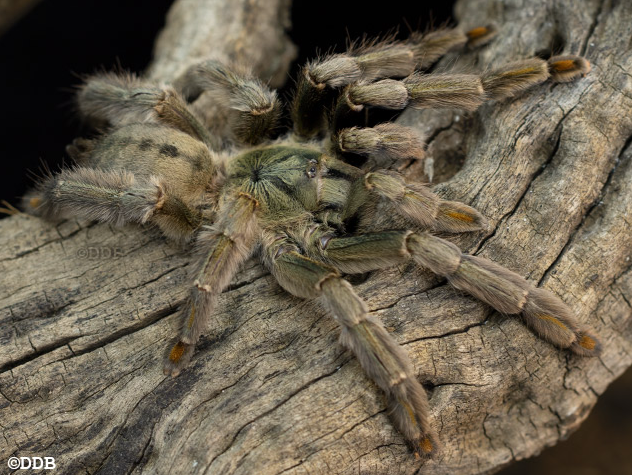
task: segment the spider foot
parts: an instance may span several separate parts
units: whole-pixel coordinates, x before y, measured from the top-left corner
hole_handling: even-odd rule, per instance
[[[433,441],[432,437],[428,435],[423,435],[411,444],[413,453],[416,459],[428,459],[433,457],[436,453],[436,445]]]
[[[163,367],[164,374],[174,377],[178,376],[182,370],[188,365],[194,350],[194,345],[181,342],[183,341],[178,341],[171,349],[168,354]]]
[[[389,414],[395,425],[407,440],[416,458],[421,459],[433,458],[439,450],[438,438],[430,423],[429,416],[429,406],[426,393],[415,378],[404,378],[391,389],[389,405]]]
[[[544,339],[562,348],[568,348],[576,354],[583,356],[598,356],[601,351],[601,344],[593,333],[585,329],[568,307],[552,293],[542,288],[538,288],[529,290],[526,303],[522,311],[522,316],[526,324]]]
[[[589,356],[587,357],[598,356],[601,352],[602,346],[599,340],[595,337],[593,333],[587,330],[580,330],[576,332],[577,338],[571,345],[570,348],[575,354],[582,356]]]
[[[551,57],[547,62],[552,81],[557,82],[570,82],[580,77],[584,77],[590,72],[591,68],[590,62],[586,59],[582,57],[574,55],[560,55]]]

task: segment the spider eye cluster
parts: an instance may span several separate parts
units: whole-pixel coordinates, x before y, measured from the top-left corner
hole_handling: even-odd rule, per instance
[[[317,174],[317,164],[318,164],[317,160],[313,159],[311,159],[308,164],[307,170],[306,173],[309,178],[315,178]]]

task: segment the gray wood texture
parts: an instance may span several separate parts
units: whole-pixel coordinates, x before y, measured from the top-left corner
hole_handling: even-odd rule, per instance
[[[488,474],[515,460],[530,456],[566,437],[582,423],[599,396],[632,362],[632,6],[629,2],[600,0],[518,1],[471,0],[457,3],[456,16],[466,28],[496,21],[502,38],[482,50],[449,56],[440,67],[460,61],[478,69],[552,48],[585,55],[592,63],[592,73],[574,84],[539,86],[515,99],[485,105],[475,113],[408,111],[399,120],[426,133],[431,167],[418,163],[397,163],[412,179],[432,174],[437,193],[472,204],[492,220],[490,232],[453,238],[465,250],[493,259],[558,294],[605,342],[601,358],[581,359],[537,339],[517,318],[502,316],[412,264],[370,274],[356,289],[410,355],[421,379],[429,389],[432,415],[444,446],[441,456],[421,466],[389,422],[382,393],[363,373],[354,357],[338,345],[336,324],[317,303],[289,297],[256,261],[249,262],[223,296],[189,368],[176,379],[162,375],[162,355],[179,326],[178,310],[187,295],[189,254],[148,228],[108,226],[71,220],[55,225],[22,214],[0,221],[0,459],[3,469],[9,456],[55,456],[59,474],[150,474]],[[244,46],[221,34],[223,28],[239,28],[205,12],[223,10],[222,2],[178,0],[159,39],[150,76],[168,80],[185,63],[203,54],[247,60],[267,78],[285,70],[294,50],[283,34],[288,2],[228,1],[242,27]],[[267,40],[253,41],[247,27],[260,12],[269,16]],[[218,36],[208,51],[194,49],[203,25]],[[249,56],[253,42],[267,52]]]

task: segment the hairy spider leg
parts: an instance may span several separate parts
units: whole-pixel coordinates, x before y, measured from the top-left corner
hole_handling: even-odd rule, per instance
[[[397,428],[404,436],[418,456],[427,457],[434,455],[438,448],[438,438],[429,421],[429,407],[426,393],[417,379],[411,362],[407,354],[389,334],[378,320],[368,314],[367,307],[348,282],[342,278],[335,268],[299,254],[297,246],[277,238],[264,248],[264,261],[281,286],[295,296],[312,299],[319,297],[341,326],[340,342],[355,354],[366,373],[387,395],[390,417]]]
[[[149,121],[156,122],[180,130],[205,143],[212,149],[218,149],[221,145],[217,138],[213,137],[189,108],[184,100],[173,87],[155,85],[139,78],[132,74],[103,73],[89,77],[76,95],[80,113],[86,118],[117,126],[121,126],[133,123],[145,123]]]
[[[198,98],[205,91],[211,93],[216,101],[229,112],[230,128],[236,141],[247,144],[257,144],[267,137],[277,124],[281,109],[281,105],[276,93],[251,74],[233,67],[229,67],[216,60],[207,60],[191,66],[174,82],[174,86],[181,91],[184,97],[191,102]]]
[[[198,270],[190,296],[182,312],[182,327],[178,341],[170,350],[164,363],[164,373],[177,376],[188,363],[201,333],[204,329],[222,291],[227,287],[238,268],[252,253],[255,247],[257,232],[256,211],[259,205],[257,201],[246,193],[238,193],[237,196],[225,198],[218,213],[218,219],[213,226],[204,226],[198,235],[196,244],[198,257]]]
[[[181,238],[179,231],[176,235],[168,231],[173,227],[188,230],[189,235],[199,226],[201,218],[198,212],[189,208],[182,200],[168,192],[162,180],[154,175],[143,179],[137,179],[132,172],[124,170],[106,170],[79,167],[74,169],[63,170],[58,174],[40,182],[35,193],[27,196],[24,204],[27,209],[36,214],[49,219],[73,216],[119,225],[132,222],[137,223],[144,223],[150,220],[156,222],[169,237]]]
[[[335,132],[358,123],[358,115],[366,106],[386,109],[401,110],[407,107],[419,109],[428,108],[456,108],[468,110],[475,110],[487,100],[496,100],[510,97],[550,78],[555,82],[567,82],[584,75],[590,70],[590,64],[583,58],[571,55],[554,57],[547,61],[538,58],[534,58],[518,61],[478,74],[428,73],[415,72],[402,80],[385,79],[374,82],[357,81],[346,86],[338,98],[333,115],[332,129]]]
[[[423,186],[407,184],[396,172],[379,171],[368,174],[356,181],[350,194],[346,218],[356,214],[361,235],[348,238],[333,237],[320,229],[311,238],[312,253],[322,256],[328,262],[343,272],[359,273],[399,264],[405,256],[411,257],[420,265],[447,279],[453,286],[475,296],[504,314],[521,314],[527,325],[546,340],[563,348],[569,348],[576,353],[584,355],[598,354],[601,346],[597,339],[580,325],[568,307],[558,298],[546,290],[537,288],[519,275],[481,257],[465,255],[456,245],[427,233],[416,234],[411,231],[390,231],[390,229],[412,229],[451,232],[475,231],[487,226],[486,220],[474,209],[461,203],[441,200]]]
[[[427,68],[450,50],[468,44],[468,35],[457,28],[434,31],[424,35],[414,34],[407,40],[402,42],[390,41],[370,42],[354,46],[345,54],[330,55],[318,60],[310,62],[301,71],[292,105],[292,117],[294,125],[294,131],[299,137],[310,138],[325,130],[328,122],[326,112],[336,95],[335,90],[353,83],[369,83],[384,78],[409,76],[418,68]],[[490,29],[488,39],[494,35]],[[391,83],[382,83],[387,88]]]
[[[344,161],[351,155],[360,155],[371,159],[374,168],[387,168],[398,159],[423,159],[425,155],[425,143],[424,138],[419,132],[412,128],[392,123],[383,123],[372,127],[359,127],[355,126],[343,129],[332,135],[330,147],[330,151]]]
[[[412,226],[423,229],[428,229],[438,232],[461,233],[481,230],[488,226],[486,218],[473,208],[460,202],[442,200],[426,186],[414,183],[406,183],[401,175],[395,171],[380,170],[366,174],[353,183],[343,219],[358,218],[358,227],[360,231],[368,230],[408,228]]]
[[[320,247],[319,252],[324,260],[342,272],[351,273],[362,273],[399,264],[411,258],[418,264],[445,278],[456,288],[464,291],[484,302],[504,314],[520,314],[527,325],[545,340],[561,348],[567,348],[582,356],[593,356],[600,353],[601,346],[597,338],[584,328],[571,311],[559,298],[547,290],[536,287],[521,276],[485,258],[463,254],[457,246],[445,240],[425,232],[417,233],[410,231],[386,231],[374,233],[368,233],[350,237],[334,237],[321,241],[317,236],[311,241]]]

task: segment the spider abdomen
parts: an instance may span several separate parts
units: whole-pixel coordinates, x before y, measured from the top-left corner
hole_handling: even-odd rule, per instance
[[[116,129],[98,141],[89,159],[90,165],[104,169],[124,169],[133,173],[137,177],[157,176],[172,190],[187,200],[202,193],[215,171],[210,151],[203,143],[178,130],[157,125],[144,124],[133,124]]]

